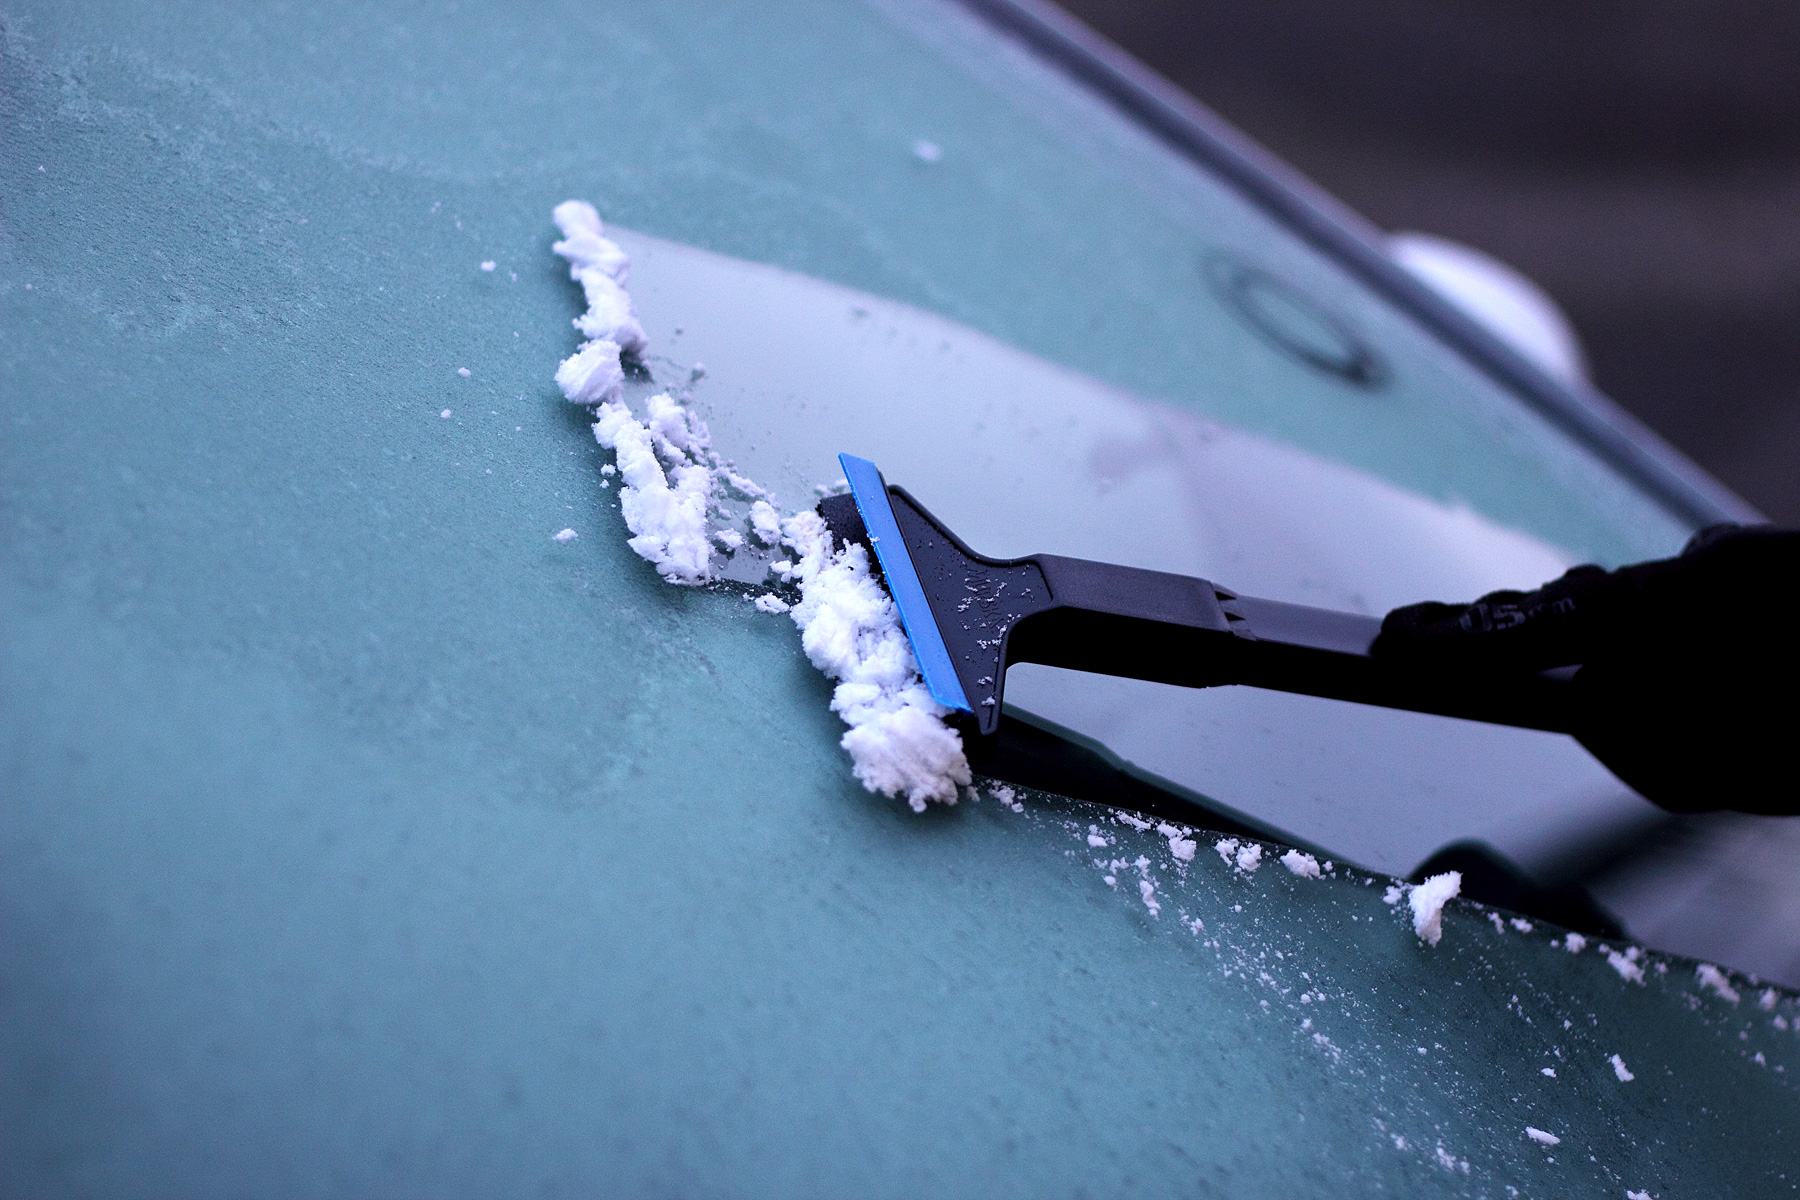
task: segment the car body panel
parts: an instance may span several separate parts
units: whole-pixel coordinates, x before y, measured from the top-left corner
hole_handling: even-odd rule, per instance
[[[1209,1194],[1768,1193],[1790,1175],[1794,997],[1728,999],[1682,960],[1640,954],[1641,984],[1551,930],[1453,904],[1437,946],[1422,944],[1385,880],[1343,866],[1312,880],[1267,856],[1249,873],[1202,844],[1193,863],[1105,808],[1035,794],[913,815],[856,787],[819,677],[786,622],[753,611],[741,589],[672,589],[629,551],[586,419],[550,386],[579,296],[548,249],[550,205],[585,192],[642,236],[632,286],[665,350],[678,319],[723,348],[700,392],[732,454],[783,460],[804,421],[762,432],[733,397],[747,378],[774,404],[805,354],[734,359],[691,288],[665,311],[657,268],[701,247],[714,270],[871,294],[895,321],[939,322],[1002,368],[1060,384],[1066,405],[1163,406],[1169,428],[1217,428],[1219,471],[1278,460],[1366,502],[1485,529],[1518,552],[1625,558],[1678,543],[1683,522],[1498,400],[1399,313],[1371,307],[1443,386],[1474,379],[1427,436],[1399,426],[1360,440],[1319,384],[1292,385],[1322,418],[1299,421],[1249,388],[1212,409],[1190,375],[1205,353],[1160,354],[1193,319],[1163,313],[1158,274],[1118,272],[1137,307],[1063,286],[1105,211],[1119,245],[1155,244],[1152,214],[1181,210],[1161,181],[1127,210],[1078,154],[892,14],[834,5],[740,13],[489,6],[448,19],[405,10],[41,7],[8,17],[0,259],[5,797],[0,806],[0,1179],[18,1195]],[[920,124],[931,110],[989,130],[954,201],[918,203]],[[710,106],[700,124],[631,99],[635,79],[691,80]],[[1300,379],[1261,341],[1219,333],[1226,377]],[[918,438],[860,449],[948,488],[957,464]],[[1197,245],[1168,236],[1160,256],[1222,332]],[[1486,428],[1502,446],[1491,468],[1452,470]],[[1070,194],[1030,198],[1026,167],[1070,178]],[[824,480],[797,457],[783,491]],[[978,511],[917,487],[958,522]],[[1037,536],[1018,516],[991,538]]]

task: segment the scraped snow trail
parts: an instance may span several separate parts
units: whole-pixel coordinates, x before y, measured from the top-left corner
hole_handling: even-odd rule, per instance
[[[553,246],[583,290],[588,308],[573,324],[587,340],[555,373],[566,400],[595,410],[594,436],[615,455],[622,516],[632,536],[627,544],[672,584],[695,587],[716,581],[724,564],[742,550],[786,547],[794,559],[772,565],[778,577],[798,585],[802,599],[790,606],[772,593],[755,598],[763,613],[787,612],[798,627],[808,660],[837,683],[830,707],[850,726],[841,741],[857,778],[870,792],[903,797],[919,813],[931,802],[954,804],[971,775],[959,736],[924,686],[894,605],[876,581],[862,546],[836,544],[821,518],[809,509],[783,518],[770,492],[740,475],[714,450],[706,423],[683,402],[686,394],[666,390],[648,398],[640,418],[624,399],[628,365],[643,363],[649,344],[624,285],[629,277],[629,257],[609,238],[594,207],[572,199],[556,206],[553,216],[564,237]]]

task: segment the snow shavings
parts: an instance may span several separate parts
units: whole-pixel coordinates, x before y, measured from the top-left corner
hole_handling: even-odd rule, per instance
[[[1111,839],[1099,831],[1098,825],[1090,825],[1086,840],[1090,848],[1103,848],[1111,845]]]
[[[1252,842],[1242,842],[1234,838],[1224,838],[1214,843],[1214,848],[1224,862],[1234,867],[1237,872],[1245,874],[1253,873],[1260,865],[1262,854],[1262,845]]]
[[[959,735],[942,720],[948,712],[936,703],[925,688],[893,602],[873,576],[865,548],[858,544],[837,546],[819,514],[806,510],[783,522],[783,538],[797,553],[793,574],[799,581],[802,597],[790,614],[801,631],[802,647],[812,664],[838,683],[830,706],[850,727],[840,743],[852,756],[854,773],[868,790],[890,796],[903,794],[914,811],[923,812],[928,802],[955,804],[958,786],[971,783],[971,775]],[[1011,809],[1016,807],[1011,788],[995,788],[992,793]]]
[[[1776,989],[1770,988],[1762,992],[1758,1000],[1758,1007],[1765,1012],[1772,1012],[1776,1007],[1779,997]]]
[[[621,514],[633,535],[628,544],[672,584],[695,585],[710,581],[712,546],[707,517],[713,501],[714,483],[712,467],[699,459],[692,419],[666,392],[650,399],[647,423],[637,421],[623,402],[602,403],[593,431],[598,443],[614,451],[623,485],[620,494]]]
[[[1440,941],[1442,933],[1441,919],[1444,905],[1461,891],[1461,876],[1459,872],[1452,871],[1433,876],[1412,889],[1408,899],[1413,915],[1413,925],[1416,935],[1428,945],[1435,946]]]
[[[1533,931],[1534,927],[1532,922],[1524,918],[1515,917],[1511,919],[1510,923],[1515,930],[1522,933],[1529,933]]]
[[[1156,895],[1156,887],[1154,882],[1146,876],[1139,881],[1140,898],[1153,918],[1160,916],[1161,906]]]
[[[870,792],[903,797],[916,812],[931,802],[953,804],[972,778],[959,735],[942,719],[948,714],[925,690],[894,605],[873,575],[864,547],[836,544],[819,514],[808,510],[784,519],[768,491],[738,473],[713,449],[707,425],[672,393],[664,391],[647,399],[641,419],[627,405],[624,392],[627,364],[641,364],[649,343],[626,291],[630,259],[608,238],[593,206],[573,199],[557,206],[552,215],[564,238],[553,245],[583,289],[588,309],[573,323],[587,341],[557,368],[556,380],[567,401],[596,409],[594,436],[615,458],[601,470],[620,477],[619,510],[632,536],[628,545],[670,583],[698,587],[719,578],[719,560],[754,545],[791,548],[793,557],[772,567],[782,581],[799,585],[798,604],[770,592],[751,598],[759,612],[789,615],[800,630],[802,647],[812,664],[837,682],[830,706],[849,727],[841,741],[856,777]],[[743,532],[730,526],[730,503],[750,502]],[[1014,811],[1024,811],[1009,788],[993,793]],[[704,374],[696,365],[689,382]]]
[[[1459,1171],[1465,1175],[1470,1173],[1470,1166],[1467,1160],[1459,1160],[1440,1143],[1436,1146],[1434,1157],[1438,1165],[1448,1171]]]
[[[1281,856],[1280,861],[1292,874],[1304,878],[1318,878],[1322,875],[1320,865],[1314,856],[1291,849]]]
[[[579,536],[576,530],[572,528],[564,528],[552,536],[553,540],[562,544],[566,544],[576,540]]]
[[[1571,932],[1564,937],[1563,947],[1567,952],[1574,954],[1582,952],[1587,944],[1587,938],[1582,934]]]
[[[1382,898],[1383,903],[1390,906],[1396,905],[1405,895],[1404,889],[1399,884],[1391,884],[1386,889]]]
[[[1636,1076],[1629,1070],[1619,1054],[1611,1055],[1609,1061],[1619,1082],[1632,1082]]]
[[[1559,1145],[1562,1139],[1558,1136],[1528,1125],[1525,1129],[1526,1136],[1534,1142],[1549,1147],[1553,1147]]]
[[[1190,836],[1190,831],[1163,821],[1156,826],[1158,834],[1166,839],[1171,855],[1177,860],[1190,863],[1194,860],[1197,848],[1197,841]]]
[[[492,260],[484,260],[479,265],[480,270],[487,273],[493,272],[497,268],[497,263]]]
[[[1734,1005],[1740,1002],[1740,993],[1731,985],[1722,971],[1712,964],[1701,963],[1696,968],[1695,974],[1700,984]]]
[[[1641,985],[1645,982],[1643,969],[1639,963],[1642,953],[1641,949],[1634,946],[1621,953],[1605,946],[1600,946],[1608,964],[1625,980]]]
[[[1554,1068],[1550,1067],[1545,1067],[1540,1069],[1540,1074],[1548,1078],[1556,1079],[1556,1072]]]

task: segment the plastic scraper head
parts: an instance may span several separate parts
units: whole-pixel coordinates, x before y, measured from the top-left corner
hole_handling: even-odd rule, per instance
[[[901,488],[889,488],[873,463],[844,453],[839,456],[851,496],[827,498],[818,509],[838,540],[863,543],[871,550],[898,611],[927,688],[939,704],[964,715],[977,734],[993,734],[998,728],[1003,684],[1012,627],[1025,617],[1052,607],[1040,567],[1032,560],[1005,562],[982,557],[965,546]]]

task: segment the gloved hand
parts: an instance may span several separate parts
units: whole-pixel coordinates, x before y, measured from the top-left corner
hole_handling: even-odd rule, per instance
[[[1493,592],[1470,604],[1422,603],[1389,612],[1371,652],[1434,671],[1530,671],[1581,664],[1573,682],[1578,740],[1625,783],[1667,810],[1687,812],[1725,809],[1760,814],[1800,814],[1800,702],[1800,532],[1723,524],[1697,533],[1678,557],[1635,564],[1610,571],[1591,565],[1577,567],[1533,592]]]

